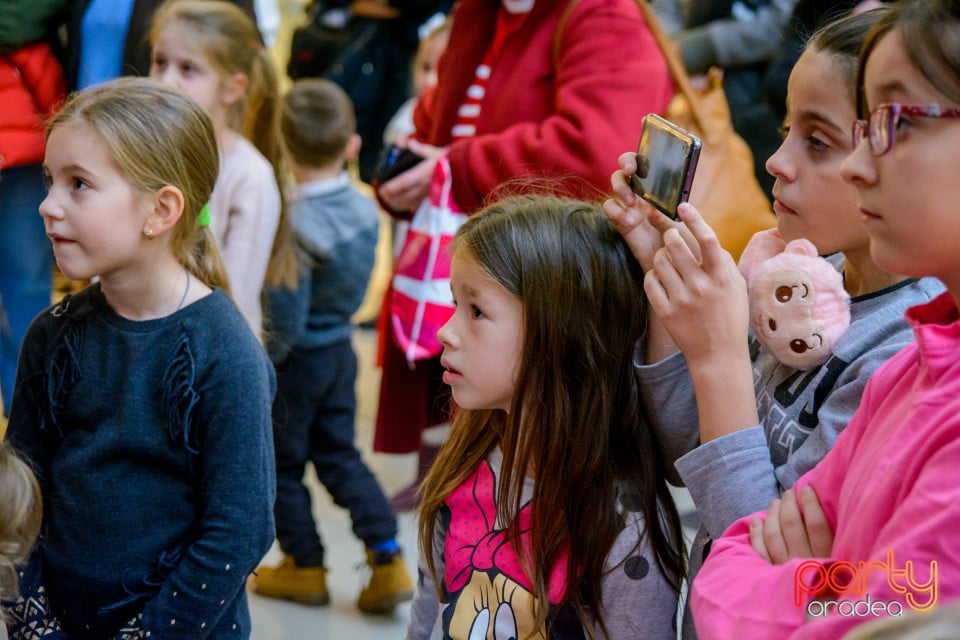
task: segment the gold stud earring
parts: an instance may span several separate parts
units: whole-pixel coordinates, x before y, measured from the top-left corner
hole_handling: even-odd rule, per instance
[[[148,228],[144,229],[144,234],[148,240],[152,240],[154,236],[152,229]]]

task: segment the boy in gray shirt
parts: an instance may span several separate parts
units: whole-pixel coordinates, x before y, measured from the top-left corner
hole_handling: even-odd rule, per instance
[[[352,185],[343,163],[356,158],[360,146],[350,99],[336,84],[323,80],[299,80],[286,95],[280,125],[298,187],[289,211],[301,259],[300,275],[296,289],[268,288],[264,301],[268,319],[266,344],[277,371],[277,395],[272,409],[277,472],[277,497],[275,511],[277,538],[285,557],[279,567],[260,567],[251,583],[255,593],[319,606],[329,601],[325,580],[324,551],[312,513],[310,495],[302,480],[308,460],[337,505],[349,509],[355,535],[363,541],[372,575],[357,602],[361,610],[374,613],[390,612],[400,602],[413,598],[413,585],[396,542],[397,524],[383,491],[354,446],[357,360],[351,344],[351,316],[360,306],[373,268],[380,215],[375,202]]]

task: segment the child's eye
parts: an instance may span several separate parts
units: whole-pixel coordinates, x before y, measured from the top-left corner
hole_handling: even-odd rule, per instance
[[[778,128],[778,132],[782,141],[786,140],[790,132],[791,128],[789,124],[784,124]]]
[[[87,183],[83,180],[79,178],[73,178],[71,182],[72,189],[75,191],[80,191],[85,189],[88,187]]]
[[[52,186],[52,178],[48,172],[44,171],[43,176],[43,180],[46,190],[49,191]]]
[[[480,319],[484,317],[483,312],[475,305],[471,305],[471,317],[474,319]]]
[[[895,133],[898,134],[910,127],[910,122],[902,115],[896,118],[894,129]]]
[[[829,149],[829,145],[815,135],[811,135],[806,138],[808,146],[815,152],[821,152]]]

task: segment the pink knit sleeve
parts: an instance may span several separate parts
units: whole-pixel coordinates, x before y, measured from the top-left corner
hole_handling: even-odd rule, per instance
[[[852,627],[879,617],[924,610],[960,598],[960,583],[949,576],[960,575],[960,550],[951,537],[960,527],[960,485],[955,481],[960,455],[960,376],[932,374],[934,366],[919,359],[913,344],[888,361],[868,382],[861,406],[830,452],[816,467],[799,479],[794,488],[813,486],[835,535],[831,558],[799,558],[782,565],[769,565],[751,548],[748,522],[760,513],[737,521],[715,542],[691,589],[691,605],[699,637],[706,640],[713,638],[840,638]]]
[[[750,543],[749,524],[754,518],[767,516],[765,510],[737,520],[711,546],[709,554],[694,581],[691,591],[691,606],[698,636],[702,640],[736,638],[746,640],[754,639],[787,638],[802,626],[806,615],[805,606],[811,597],[804,597],[797,603],[795,589],[797,571],[807,559],[798,558],[781,565],[771,565],[754,550]],[[867,419],[867,412],[862,409],[854,415],[850,424],[841,434],[835,446],[817,466],[798,480],[793,489],[809,485],[814,487],[831,528],[836,529],[838,496],[846,472],[848,459],[853,454]]]

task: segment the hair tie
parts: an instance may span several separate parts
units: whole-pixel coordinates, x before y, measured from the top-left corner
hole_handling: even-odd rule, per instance
[[[211,221],[209,203],[206,203],[201,209],[198,215],[197,220],[197,225],[200,227],[206,227],[210,225]]]

